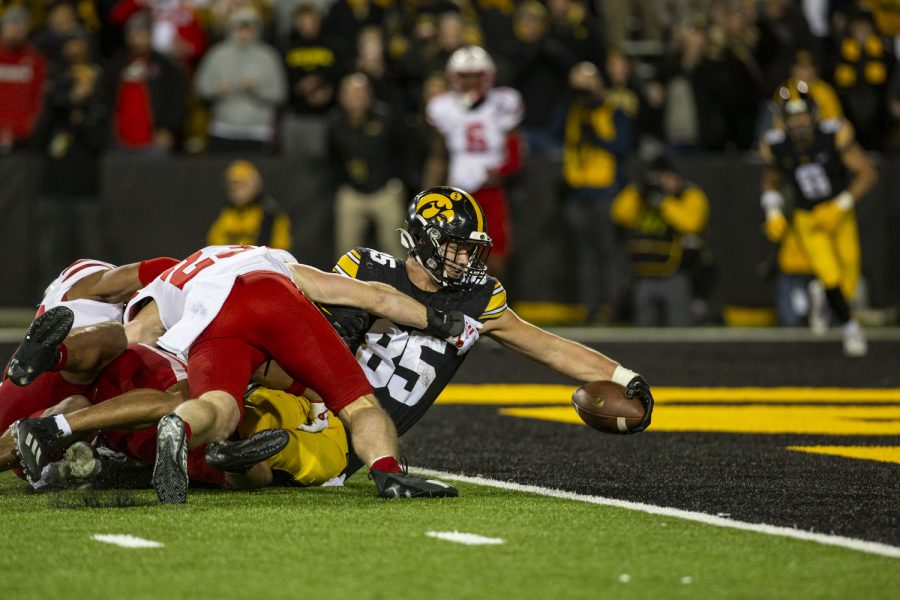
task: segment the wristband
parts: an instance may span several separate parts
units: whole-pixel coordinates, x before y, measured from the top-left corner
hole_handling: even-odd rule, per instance
[[[836,205],[844,211],[848,211],[854,206],[855,200],[852,194],[847,190],[843,190],[839,195],[835,197],[834,201]]]
[[[771,190],[763,193],[760,200],[761,205],[767,212],[771,209],[781,210],[784,204],[784,199],[781,193]]]
[[[620,365],[619,364],[614,371],[611,378],[611,381],[623,387],[627,387],[630,382],[639,374]]]

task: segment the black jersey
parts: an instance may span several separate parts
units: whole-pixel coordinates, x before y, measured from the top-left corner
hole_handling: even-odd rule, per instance
[[[763,152],[764,156],[768,153],[767,158],[772,166],[776,167],[789,179],[796,193],[796,206],[807,211],[819,203],[832,199],[846,189],[848,177],[846,169],[841,159],[841,153],[852,143],[853,135],[852,126],[840,119],[830,119],[818,123],[813,140],[809,145],[801,146],[796,145],[785,132],[779,129],[770,130],[765,134]]]
[[[458,355],[456,346],[444,340],[426,335],[420,331],[370,315],[361,310],[330,306],[325,308],[351,341],[351,348],[381,404],[393,420],[399,433],[403,434],[423,416],[465,360],[466,354]],[[363,281],[375,281],[388,284],[425,305],[444,311],[458,310],[470,317],[483,321],[498,318],[507,310],[506,293],[499,281],[489,277],[469,291],[461,291],[444,288],[435,292],[426,292],[414,286],[408,277],[404,260],[368,248],[357,248],[342,256],[334,268],[336,273]]]

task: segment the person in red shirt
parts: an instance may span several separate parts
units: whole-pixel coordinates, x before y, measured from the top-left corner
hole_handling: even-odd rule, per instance
[[[22,147],[27,143],[42,108],[41,98],[46,72],[46,62],[39,52],[27,42],[30,23],[30,18],[26,9],[17,5],[5,11],[0,22],[0,110],[0,155]]]
[[[124,151],[160,155],[168,153],[178,141],[185,115],[186,95],[186,84],[181,68],[170,59],[152,49],[153,24],[148,13],[137,13],[130,17],[125,27],[127,52],[113,61],[105,85],[106,102],[113,108],[113,148]]]

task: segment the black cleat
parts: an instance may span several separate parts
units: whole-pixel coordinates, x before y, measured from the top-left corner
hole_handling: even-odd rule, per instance
[[[256,464],[264,461],[282,451],[288,444],[290,436],[286,430],[280,429],[267,429],[255,433],[247,439],[231,442],[213,442],[207,445],[204,456],[208,465],[214,468],[231,473],[243,474]]]
[[[179,504],[186,503],[189,478],[187,468],[187,441],[185,431],[185,423],[180,417],[173,413],[162,417],[157,426],[157,455],[152,477],[152,484],[156,491],[160,502],[164,504]]]
[[[52,416],[33,419],[20,419],[11,426],[12,432],[20,462],[30,482],[40,481],[43,467],[50,462],[50,458],[64,448],[65,435]]]
[[[391,499],[400,498],[433,498],[458,497],[458,489],[437,480],[428,480],[402,472],[385,472],[377,470],[371,470],[368,477],[375,482],[378,497]]]
[[[10,361],[7,370],[7,375],[12,382],[19,386],[25,386],[31,383],[41,374],[53,367],[59,359],[59,346],[65,339],[71,329],[74,322],[74,313],[67,307],[59,306],[46,311],[35,319],[28,328],[25,338]]]

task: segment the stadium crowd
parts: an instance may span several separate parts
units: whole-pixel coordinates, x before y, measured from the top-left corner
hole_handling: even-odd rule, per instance
[[[428,185],[431,126],[426,109],[429,100],[449,88],[444,68],[455,51],[470,45],[484,46],[496,66],[493,84],[518,90],[525,108],[517,129],[527,156],[561,161],[568,220],[579,248],[581,296],[589,320],[617,320],[614,307],[642,267],[633,263],[630,278],[622,232],[638,217],[612,203],[629,182],[628,160],[704,152],[753,150],[773,121],[773,97],[782,85],[808,84],[819,118],[847,117],[864,149],[889,152],[899,147],[900,69],[895,69],[894,47],[900,33],[900,8],[878,0],[668,0],[664,2],[545,0],[0,0],[0,154],[35,151],[44,154],[47,172],[43,209],[52,241],[63,239],[75,220],[86,238],[78,253],[103,254],[90,246],[99,157],[107,152],[157,157],[179,152],[244,155],[283,153],[331,158],[335,169],[338,252],[363,241],[364,223],[350,222],[368,205],[383,248],[396,252],[390,235],[402,216],[403,198]],[[680,244],[687,239],[703,257],[702,240],[708,209],[705,196],[694,204],[688,228],[660,217]],[[605,110],[614,116],[613,134],[596,136],[587,125]],[[62,251],[45,244],[47,273],[56,272]],[[684,314],[675,319],[637,317],[638,322],[684,323]],[[689,270],[685,260],[662,274],[666,277]],[[583,225],[599,222],[601,235]],[[591,145],[600,150],[591,156],[582,152]],[[705,283],[695,277],[692,294]],[[491,266],[502,275],[502,262]]]

